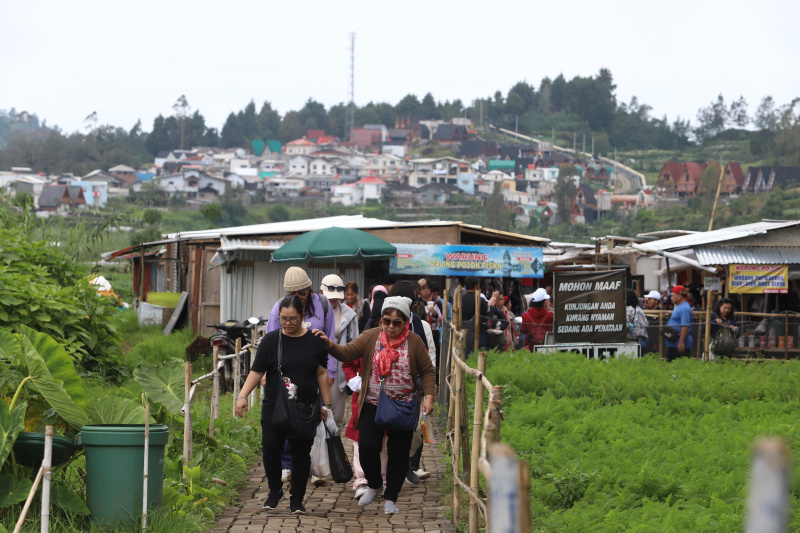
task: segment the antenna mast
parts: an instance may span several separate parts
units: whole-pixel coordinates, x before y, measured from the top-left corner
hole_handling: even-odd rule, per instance
[[[349,33],[350,41],[350,67],[349,90],[349,107],[346,122],[346,132],[349,140],[351,140],[352,132],[355,127],[355,119],[354,114],[355,114],[354,91],[354,53],[355,39],[356,35],[354,31]]]

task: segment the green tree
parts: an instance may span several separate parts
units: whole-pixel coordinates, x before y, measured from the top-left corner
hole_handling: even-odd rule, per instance
[[[256,120],[256,126],[257,136],[264,140],[276,139],[277,138],[281,120],[278,112],[272,108],[270,101],[265,101],[262,105],[261,109]]]
[[[180,143],[179,144],[180,149],[183,150],[185,146],[185,132],[190,118],[191,108],[185,96],[186,95],[181,95],[176,101],[171,108],[175,111],[174,116],[178,122]]]
[[[201,210],[200,210],[204,220],[211,224],[215,223],[222,218],[224,214],[221,206],[217,203],[209,203],[202,206]]]
[[[290,220],[290,214],[288,210],[284,204],[280,203],[276,203],[269,207],[268,211],[269,217],[272,222],[281,222]]]
[[[484,224],[487,227],[503,231],[511,229],[511,214],[505,204],[502,192],[502,183],[496,183],[492,194],[488,196],[485,203]]]
[[[227,148],[242,147],[246,145],[246,139],[237,115],[231,112],[228,116],[221,132],[221,144],[223,148]]]
[[[298,113],[294,111],[289,111],[283,118],[278,132],[278,136],[281,141],[285,143],[301,138],[305,132]]]
[[[557,211],[555,215],[558,223],[566,223],[569,219],[569,215],[571,208],[573,198],[577,189],[574,183],[573,176],[579,175],[577,169],[572,165],[562,165],[559,169],[559,175],[554,186],[553,195],[557,207]]]
[[[396,113],[398,116],[419,115],[423,114],[424,111],[420,102],[416,96],[412,94],[408,94],[399,101],[395,108]]]
[[[316,129],[324,129],[327,123],[327,114],[324,105],[310,98],[309,98],[302,109],[298,113],[299,122],[303,125],[303,130]]]
[[[515,92],[510,92],[505,105],[505,111],[510,117],[514,117],[522,115],[525,111],[525,102],[519,94]]]
[[[517,83],[509,90],[508,97],[510,99],[512,94],[516,94],[522,99],[523,105],[523,109],[522,113],[516,113],[521,115],[521,114],[530,110],[535,107],[536,99],[536,91],[533,86],[524,81],[522,81]]]
[[[440,114],[435,100],[432,94],[429,91],[423,98],[421,104],[422,112],[423,116],[427,119],[431,119],[435,120],[440,118]]]

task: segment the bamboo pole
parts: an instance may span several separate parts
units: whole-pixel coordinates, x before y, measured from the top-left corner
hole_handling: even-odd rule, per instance
[[[480,310],[481,294],[480,290],[475,290],[475,311],[474,342],[474,352],[477,353],[480,348]]]
[[[188,466],[191,460],[192,452],[192,429],[191,406],[191,383],[192,371],[191,362],[187,361],[185,369],[185,393],[184,418],[183,454],[183,465]]]
[[[438,385],[439,395],[438,401],[440,406],[450,402],[445,386],[450,354],[449,350],[444,349],[444,339],[442,335],[447,324],[448,298],[449,293],[448,289],[444,289],[443,295],[444,297],[443,312],[441,327],[439,331],[440,335],[439,372],[439,381]],[[448,335],[448,343],[450,336]],[[449,287],[449,279],[448,284]]]
[[[480,487],[478,465],[477,463],[480,455],[481,444],[482,419],[484,400],[484,389],[482,380],[478,379],[476,383],[473,420],[472,437],[471,463],[470,470],[470,487],[475,494],[478,494]],[[470,499],[470,508],[469,525],[470,533],[478,533],[478,509],[475,502]],[[484,374],[486,367],[486,352],[482,351],[478,355],[478,372]]]
[[[20,516],[12,533],[19,533],[22,527],[33,499],[43,476],[44,468],[44,461],[43,461],[29,493],[29,495],[24,505]]]
[[[453,386],[455,394],[455,400],[453,401],[455,412],[455,419],[453,445],[452,455],[453,457],[453,473],[454,479],[460,478],[459,461],[461,442],[461,425],[459,422],[461,414],[461,406],[460,397],[462,393],[462,384],[461,379],[462,373],[456,364],[454,367],[454,381]],[[454,481],[453,500],[453,522],[458,523],[460,511],[459,504],[458,492]]]
[[[748,495],[746,533],[784,533],[787,529],[790,509],[789,505],[790,485],[790,467],[791,461],[787,444],[782,439],[763,439],[756,446],[751,468],[749,493]]]
[[[42,498],[41,521],[41,533],[49,533],[50,511],[50,486],[52,475],[52,458],[53,436],[53,425],[47,425],[45,431],[45,442],[43,466]]]
[[[708,229],[709,233],[712,230],[715,214],[724,176],[724,167],[722,164],[722,160],[720,160],[720,164],[721,170],[717,189],[713,206],[710,220]]]
[[[236,405],[240,390],[239,385],[239,370],[240,358],[239,353],[241,349],[241,339],[237,338],[235,342],[235,350],[236,356],[231,361],[233,369],[233,417],[236,418]]]
[[[455,388],[454,375],[455,377],[455,367],[454,350],[461,346],[459,343],[461,337],[456,338],[456,331],[462,332],[461,323],[461,316],[462,290],[453,293],[453,321],[449,323],[450,330],[449,343],[449,349],[448,349],[450,364],[449,372],[451,394]],[[453,428],[455,409],[454,411],[455,398],[450,398],[448,405],[448,417],[446,429],[446,433],[449,433]],[[454,329],[453,324],[459,325]],[[463,357],[463,353],[459,354]]]
[[[148,402],[145,407],[145,424],[144,443],[143,476],[143,491],[142,514],[142,532],[146,532],[147,521],[148,499],[149,464],[149,439],[150,427],[149,423],[150,415],[150,406]]]
[[[660,334],[663,329],[663,320],[664,314],[659,314],[658,319],[659,317],[659,354],[661,358],[665,357],[664,350],[664,337]]]
[[[788,360],[788,351],[789,321],[789,317],[788,310],[784,312],[785,317],[784,340],[784,358]]]
[[[700,360],[705,361],[709,361],[711,352],[711,336],[710,332],[711,312],[712,307],[710,303],[714,301],[715,290],[708,290],[706,299],[705,322],[705,344],[704,342],[705,352]]]
[[[518,461],[517,466],[518,492],[517,492],[519,515],[519,533],[530,533],[531,529],[530,500],[530,475],[528,462],[522,461]]]
[[[212,389],[211,406],[210,429],[209,435],[213,437],[214,431],[214,420],[219,418],[219,403],[220,399],[219,380],[219,351],[217,346],[214,346],[213,353],[213,376]]]
[[[492,387],[492,391],[489,399],[488,420],[485,426],[485,431],[487,446],[492,443],[496,442],[500,442],[501,432],[501,425],[502,413],[501,409],[502,399],[502,387],[498,385]],[[485,455],[485,448],[481,454]]]
[[[520,531],[519,516],[519,476],[516,456],[512,448],[507,444],[498,442],[490,445],[488,451],[488,455],[491,466],[492,475],[489,481],[489,498],[487,531],[491,533],[507,532],[511,531],[516,532]]]

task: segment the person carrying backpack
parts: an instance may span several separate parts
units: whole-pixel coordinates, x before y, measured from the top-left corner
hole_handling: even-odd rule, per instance
[[[525,334],[525,344],[526,348],[532,351],[534,346],[543,344],[547,334],[552,328],[554,315],[545,305],[550,298],[545,289],[540,288],[535,291],[531,297],[529,309],[523,314],[520,329],[521,334]]]

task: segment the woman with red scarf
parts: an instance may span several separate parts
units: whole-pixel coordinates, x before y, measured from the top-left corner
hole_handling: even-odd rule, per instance
[[[359,504],[365,507],[372,504],[384,484],[381,474],[380,455],[384,433],[388,435],[387,447],[388,461],[386,472],[386,488],[384,492],[384,511],[388,514],[399,512],[396,502],[407,473],[410,448],[414,430],[386,430],[376,427],[374,423],[381,381],[386,395],[393,400],[411,401],[414,394],[425,396],[422,402],[422,414],[430,414],[433,410],[433,400],[435,392],[435,370],[424,344],[418,335],[409,335],[408,323],[411,316],[410,306],[413,301],[404,297],[387,297],[382,304],[380,327],[367,330],[356,339],[345,346],[332,343],[320,330],[313,330],[324,341],[331,355],[342,362],[346,362],[362,358],[362,375],[364,380],[358,398],[358,432],[360,461],[369,487],[359,500]],[[421,378],[423,392],[417,389],[418,378]]]

